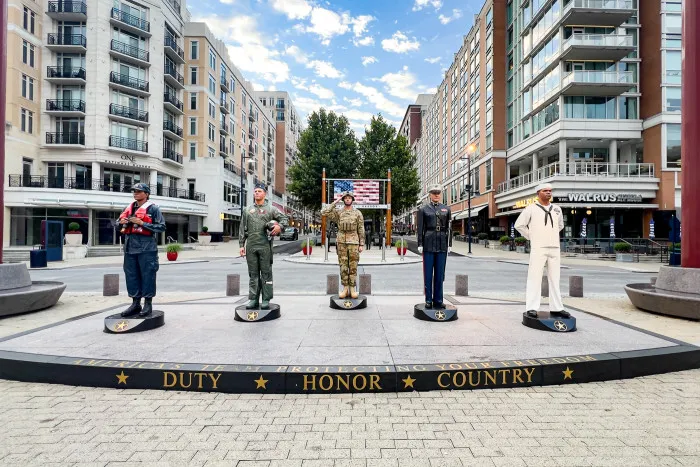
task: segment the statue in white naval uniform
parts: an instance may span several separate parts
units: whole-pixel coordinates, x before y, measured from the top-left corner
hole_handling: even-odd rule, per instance
[[[550,184],[542,184],[537,187],[537,201],[527,206],[516,220],[515,227],[531,244],[526,294],[526,308],[528,316],[536,318],[541,302],[541,281],[543,269],[546,264],[549,289],[549,309],[551,315],[569,319],[570,314],[564,310],[560,290],[560,240],[559,233],[564,227],[564,221],[562,209],[551,202],[552,194],[552,188]]]

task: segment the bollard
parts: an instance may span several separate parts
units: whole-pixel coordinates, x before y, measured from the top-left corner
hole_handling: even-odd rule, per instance
[[[240,295],[240,274],[227,274],[226,296],[236,296]]]
[[[456,275],[455,290],[455,294],[458,296],[468,296],[468,275],[464,275],[458,274]]]
[[[569,297],[583,297],[583,276],[569,276]]]
[[[326,239],[326,241],[324,251],[324,262],[328,262],[329,246],[329,237],[327,234]]]
[[[115,296],[119,295],[119,274],[105,274],[103,277],[103,296]]]
[[[382,251],[382,257],[381,262],[386,262],[385,255],[386,249],[385,240],[383,236],[382,236],[381,240],[382,246],[381,245]]]
[[[359,274],[359,293],[365,295],[371,295],[372,291],[371,282],[371,274]]]
[[[327,274],[326,294],[334,295],[338,293],[339,289],[339,276],[336,274]]]
[[[657,281],[657,277],[651,277],[650,280],[650,284],[655,287],[656,281]]]
[[[549,297],[549,293],[548,280],[547,276],[542,276],[541,292],[541,296],[544,297]]]

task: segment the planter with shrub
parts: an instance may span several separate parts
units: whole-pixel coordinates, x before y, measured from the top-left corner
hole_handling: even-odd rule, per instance
[[[314,239],[306,239],[302,241],[302,251],[304,255],[311,254],[312,252],[313,247],[315,243]]]
[[[65,234],[65,246],[82,246],[82,241],[83,235],[80,231],[80,225],[76,222],[71,222],[68,226],[68,230]]]
[[[182,246],[178,243],[171,243],[166,246],[166,255],[168,260],[171,261],[176,261],[178,257],[178,253],[182,250]]]
[[[499,240],[501,244],[501,249],[504,251],[510,251],[510,245],[511,239],[509,236],[505,235],[501,236]]]
[[[632,253],[632,245],[623,242],[619,242],[614,244],[614,249],[616,253],[616,261],[621,262],[634,262],[634,256]]]
[[[479,243],[485,245],[487,240],[488,240],[488,234],[483,232],[482,232],[477,235],[477,238],[479,242]]]
[[[526,253],[527,239],[524,237],[516,237],[514,240],[516,247],[516,251],[519,253]]]
[[[211,241],[211,237],[209,233],[208,232],[208,228],[207,226],[203,226],[201,231],[199,235],[199,239],[198,240],[201,245],[205,245],[210,243]]]
[[[405,255],[407,251],[407,242],[403,239],[398,239],[394,244],[397,250],[397,254],[401,255]]]

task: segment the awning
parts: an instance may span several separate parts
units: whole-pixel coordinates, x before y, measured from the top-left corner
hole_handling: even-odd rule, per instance
[[[453,220],[458,220],[465,219],[469,217],[469,211],[470,210],[466,209],[456,214],[453,218]],[[488,208],[488,205],[483,205],[481,206],[475,207],[471,209],[471,217],[473,218],[477,216],[483,209]]]

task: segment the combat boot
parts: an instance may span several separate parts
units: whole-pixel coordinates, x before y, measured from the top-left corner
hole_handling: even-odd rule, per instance
[[[261,305],[261,309],[266,310],[270,308],[270,301],[265,299],[263,299]]]
[[[250,299],[246,305],[246,309],[258,309],[259,307],[259,303],[257,299]]]
[[[350,286],[350,294],[351,298],[356,299],[358,298],[359,294],[355,288],[354,286]]]
[[[144,305],[138,316],[143,318],[148,316],[151,315],[152,311],[152,299],[150,298],[145,298],[144,301]]]
[[[348,286],[344,286],[343,290],[338,294],[340,299],[345,298],[348,296],[349,292]]]
[[[140,303],[140,298],[132,298],[133,301],[129,308],[128,308],[121,313],[122,318],[123,317],[128,317],[133,316],[139,313],[142,309]]]

